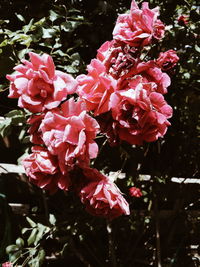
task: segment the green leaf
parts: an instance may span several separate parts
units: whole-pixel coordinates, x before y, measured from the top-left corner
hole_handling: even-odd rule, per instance
[[[38,255],[38,257],[40,264],[44,261],[45,257],[45,253],[44,249],[40,249]]]
[[[186,79],[190,79],[190,73],[187,72],[183,74],[184,78]]]
[[[51,225],[55,225],[56,223],[56,219],[54,215],[52,214],[50,214],[49,217],[49,221]]]
[[[6,253],[9,254],[12,252],[18,251],[19,249],[20,248],[16,245],[8,245],[10,246],[6,247]]]
[[[37,256],[36,257],[31,259],[31,260],[28,261],[29,267],[40,267],[39,260]]]
[[[18,56],[20,60],[23,59],[28,52],[32,51],[32,49],[25,48],[25,49],[20,50],[17,55],[18,55]]]
[[[50,10],[50,14],[49,19],[53,22],[60,17],[57,13],[52,10]]]
[[[195,49],[199,54],[200,52],[200,48],[196,43],[195,48]]]
[[[28,217],[26,217],[26,219],[28,222],[32,227],[36,227],[37,225],[35,222]]]
[[[42,238],[46,231],[46,226],[42,225],[43,224],[38,223],[37,227],[38,225],[38,231],[34,241],[34,245],[36,246]]]
[[[81,13],[81,11],[77,9],[73,8],[71,8],[70,10],[69,8],[69,13]]]
[[[20,250],[16,252],[9,257],[9,261],[12,262],[16,261],[21,255],[22,254],[21,250]]]
[[[24,114],[23,113],[21,110],[13,110],[7,113],[6,114],[5,116],[8,117],[20,116]]]
[[[60,40],[59,38],[56,38],[56,42],[53,47],[55,49],[62,47],[62,43],[61,45]]]
[[[42,239],[45,234],[49,232],[50,228],[49,227],[44,225],[40,223],[37,224],[38,232],[35,239],[34,243],[35,247],[41,239]]]
[[[0,20],[0,25],[3,25],[4,23],[8,24],[9,22],[9,20]]]
[[[55,51],[52,53],[60,56],[62,57],[66,57],[65,56],[69,57],[69,55],[65,53],[61,50],[60,49]]]
[[[61,23],[61,29],[65,31],[66,32],[71,32],[73,30],[72,23],[68,21]]]
[[[75,53],[71,55],[71,59],[74,60],[79,60],[80,62],[80,57],[79,53]]]
[[[19,125],[24,123],[26,121],[24,113],[20,110],[13,110],[11,111],[5,115],[7,118],[11,118],[11,123],[16,126],[20,126]]]
[[[25,22],[25,18],[20,14],[15,13],[16,16],[20,21]]]
[[[22,155],[17,159],[17,163],[18,165],[22,165],[23,160],[29,155],[29,148],[26,148],[26,149],[23,155]],[[30,231],[30,228],[29,229]]]
[[[19,237],[16,241],[16,245],[20,248],[22,248],[24,245],[24,240],[23,239]]]
[[[0,47],[3,47],[9,44],[9,43],[8,39],[6,39],[0,43]]]
[[[22,234],[24,234],[29,230],[31,229],[29,228],[23,228],[21,231]]]
[[[29,23],[30,24],[28,24],[24,26],[23,25],[23,30],[26,35],[27,31],[28,33],[31,28],[33,24],[34,20],[35,19],[31,19]]]
[[[77,28],[80,24],[81,26],[81,22],[77,21],[70,21],[72,26],[73,30]]]
[[[56,33],[57,32],[53,29],[42,28],[43,33],[42,38],[46,39],[47,38],[52,38]]]
[[[31,233],[27,241],[28,245],[28,246],[34,243],[35,241],[38,230],[39,229],[34,228]]]
[[[74,67],[70,65],[69,65],[65,67],[65,70],[69,73],[73,73],[71,74],[76,73],[78,72],[77,68]]]
[[[48,42],[45,41],[44,43],[40,43],[40,46],[48,47],[48,48],[52,49],[52,45]]]
[[[0,128],[0,133],[2,137],[8,136],[11,132],[11,127],[12,119],[10,118],[6,118],[2,123],[1,121]]]
[[[38,250],[35,248],[30,248],[29,250],[29,254],[32,256],[34,256],[37,252]]]

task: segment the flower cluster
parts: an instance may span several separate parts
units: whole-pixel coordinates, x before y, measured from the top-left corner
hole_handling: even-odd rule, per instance
[[[22,60],[22,64],[15,67],[16,73],[6,76],[10,82],[10,98],[18,98],[18,106],[26,109],[32,113],[27,122],[30,126],[28,132],[33,145],[32,152],[23,162],[27,176],[36,185],[53,193],[59,188],[63,190],[72,190],[80,197],[81,202],[85,204],[87,211],[94,215],[113,219],[123,214],[130,215],[129,206],[119,189],[113,181],[96,169],[90,167],[90,161],[98,156],[98,146],[95,140],[98,133],[106,136],[112,146],[124,141],[132,145],[141,145],[145,142],[152,142],[164,136],[170,123],[168,119],[172,116],[172,109],[163,98],[171,81],[166,71],[171,70],[177,63],[178,57],[174,51],[161,52],[158,59],[144,59],[144,51],[150,51],[151,45],[164,38],[165,26],[158,18],[159,12],[158,8],[150,9],[147,2],[143,3],[141,10],[133,0],[132,2],[130,12],[119,16],[113,31],[113,40],[105,42],[98,50],[97,55],[87,67],[88,74],[81,74],[75,79],[70,75],[57,70],[50,55],[45,54],[41,56],[34,53],[29,53],[30,61]],[[136,193],[138,197],[142,194]],[[131,194],[135,195],[132,189]]]
[[[77,76],[78,83],[77,92],[82,100],[86,103],[87,109],[93,113],[100,125],[101,130],[107,137],[111,145],[119,144],[122,140],[127,142],[132,145],[141,145],[145,142],[152,142],[164,136],[170,123],[168,120],[172,115],[172,109],[165,100],[163,95],[167,93],[167,89],[171,82],[169,75],[165,72],[174,68],[179,58],[173,50],[165,52],[161,52],[158,59],[152,59],[144,60],[144,51],[150,52],[151,44],[156,43],[164,37],[165,27],[163,23],[158,19],[159,13],[158,7],[151,10],[146,2],[142,4],[141,10],[133,0],[129,11],[131,12],[119,15],[113,31],[113,40],[105,42],[98,50],[96,58],[91,61],[87,68],[89,74]]]
[[[16,73],[6,76],[10,81],[10,92],[9,97],[14,98],[18,98],[18,106],[26,109],[33,113],[26,122],[30,125],[28,132],[30,135],[30,139],[33,144],[32,153],[24,159],[23,164],[27,175],[32,183],[52,193],[56,192],[58,188],[64,190],[74,190],[86,206],[87,210],[94,215],[101,216],[112,219],[123,214],[129,215],[129,208],[128,204],[115,184],[97,170],[90,168],[90,160],[96,158],[98,153],[98,146],[95,140],[96,136],[99,132],[99,125],[96,119],[87,113],[90,109],[85,101],[76,96],[77,82],[72,76],[56,70],[52,59],[49,55],[45,54],[41,56],[31,52],[29,53],[30,61],[23,60],[21,64],[15,67]],[[112,89],[111,81],[102,77],[102,81],[99,77],[99,87],[106,85]],[[80,176],[78,180],[75,174]]]

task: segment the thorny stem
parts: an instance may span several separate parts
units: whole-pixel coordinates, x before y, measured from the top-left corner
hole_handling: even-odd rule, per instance
[[[44,207],[45,215],[45,217],[47,225],[51,224],[49,222],[49,212],[48,205],[46,197],[46,193],[45,190],[42,190],[42,195]]]
[[[109,261],[112,267],[117,267],[117,265],[115,251],[113,240],[112,233],[112,228],[111,223],[108,219],[107,221],[107,225],[106,229],[107,227],[108,239],[109,255]]]
[[[158,210],[157,199],[155,196],[154,207],[155,216],[156,232],[156,253],[157,267],[161,267],[162,266],[161,263],[161,253],[160,238],[160,234],[159,230],[160,226],[159,221],[159,215]]]
[[[157,192],[156,188],[154,188],[155,192],[154,199],[154,211],[155,219],[156,235],[156,259],[157,267],[162,267],[161,260],[161,252],[160,235],[160,230],[159,215],[157,197],[156,190]],[[161,152],[161,144],[159,140],[157,142],[157,154],[158,156]],[[152,180],[154,181],[154,175],[151,176]]]
[[[85,266],[90,267],[91,267],[90,263],[86,260],[80,252],[80,251],[76,249],[73,239],[71,239],[70,243],[72,251],[74,252],[77,257],[78,259],[79,257],[79,259]]]

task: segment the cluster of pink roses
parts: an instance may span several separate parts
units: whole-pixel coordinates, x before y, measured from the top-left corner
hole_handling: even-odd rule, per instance
[[[80,97],[85,103],[88,111],[93,111],[94,115],[99,123],[101,131],[105,134],[109,140],[111,145],[118,143],[123,140],[133,145],[141,145],[145,142],[151,142],[156,140],[165,134],[170,123],[168,120],[172,115],[172,109],[166,102],[163,95],[167,92],[167,88],[170,84],[170,78],[167,73],[163,72],[172,69],[176,64],[179,59],[175,51],[171,50],[160,54],[158,59],[146,61],[142,60],[144,48],[159,40],[164,36],[165,26],[158,18],[159,12],[158,7],[151,10],[146,2],[143,5],[141,10],[133,0],[132,2],[130,12],[125,14],[119,15],[113,33],[113,40],[105,42],[98,50],[97,57],[91,61],[87,68],[89,74],[85,75],[81,75],[77,76],[78,88],[77,90]]]
[[[123,214],[129,215],[129,208],[128,204],[115,184],[97,170],[89,167],[91,159],[96,158],[98,153],[98,146],[95,140],[96,136],[100,129],[99,125],[95,118],[91,117],[88,113],[87,105],[81,98],[75,99],[73,95],[77,92],[78,83],[72,76],[56,70],[52,59],[49,55],[45,54],[41,56],[31,52],[29,53],[30,61],[23,60],[21,64],[15,67],[16,73],[6,77],[11,81],[9,98],[18,98],[18,105],[28,110],[34,114],[26,121],[30,126],[28,131],[30,135],[32,144],[33,142],[32,152],[23,162],[26,173],[31,182],[44,189],[48,190],[52,193],[56,192],[58,188],[65,190],[72,189],[77,193],[89,212],[95,215],[103,216],[111,219]]]
[[[105,42],[98,51],[97,56],[87,67],[88,75],[80,75],[75,79],[71,76],[55,69],[52,58],[46,54],[40,56],[34,53],[29,53],[30,61],[23,60],[21,64],[15,67],[16,74],[6,76],[11,81],[9,98],[18,98],[18,107],[25,108],[34,114],[27,121],[30,126],[28,131],[31,137],[31,141],[34,145],[31,153],[23,162],[27,174],[31,182],[53,193],[59,188],[63,190],[72,189],[77,193],[89,212],[95,215],[106,217],[111,219],[123,214],[127,215],[130,213],[128,204],[115,184],[107,177],[97,170],[90,167],[90,160],[96,158],[98,153],[98,146],[95,140],[97,134],[101,132],[106,135],[111,145],[118,143],[123,140],[132,145],[142,145],[144,141],[151,142],[156,140],[165,134],[170,124],[168,120],[172,115],[172,109],[166,102],[163,95],[167,92],[167,88],[170,84],[170,77],[164,72],[174,67],[178,59],[175,51],[171,50],[160,54],[158,60],[142,61],[141,56],[144,47],[164,37],[164,25],[158,18],[158,8],[150,9],[147,3],[143,3],[142,9],[138,8],[134,0],[131,5],[130,13],[119,15],[113,33],[113,40]]]

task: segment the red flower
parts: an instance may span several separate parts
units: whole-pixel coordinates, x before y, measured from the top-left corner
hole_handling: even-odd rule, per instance
[[[167,128],[170,124],[168,120],[166,120],[172,116],[172,108],[168,105],[164,99],[163,95],[159,93],[153,92],[153,83],[147,83],[147,84],[140,82],[139,78],[129,83],[129,87],[125,90],[118,91],[112,94],[111,99],[111,107],[112,115],[114,120],[113,124],[115,133],[117,133],[120,139],[126,141],[131,144],[142,145],[144,141],[149,142],[154,141],[163,136],[167,132]]]
[[[153,83],[154,85],[152,88],[153,91],[163,94],[167,93],[167,87],[169,87],[171,83],[171,80],[169,76],[165,73],[156,65],[155,61],[151,60],[153,61],[143,62],[139,62],[132,68],[130,70],[127,74],[121,77],[118,81],[117,87],[119,91],[120,90],[125,89],[128,85],[129,82],[137,78],[136,75],[142,77],[142,82],[145,83]]]
[[[137,56],[138,58],[139,51],[138,49],[127,44],[121,44],[113,40],[113,41],[109,42],[109,41],[105,42],[98,50],[97,58],[103,62],[106,68],[106,71],[116,79],[126,74],[130,71],[130,68],[134,67],[138,60]]]
[[[109,104],[110,96],[113,92],[114,91],[116,86],[116,81],[113,79],[114,78],[106,73],[106,68],[103,63],[99,60],[97,59],[93,59],[89,65],[87,66],[88,74],[86,75],[80,75],[77,77],[78,85],[77,91],[81,99],[83,99],[86,104],[87,110],[88,111],[94,111],[94,115],[96,116],[109,110]]]
[[[189,16],[187,15],[181,15],[178,19],[178,24],[181,26],[186,26],[188,24],[189,20]]]
[[[162,70],[166,71],[171,69],[174,68],[177,63],[179,59],[179,58],[174,50],[169,50],[165,52],[161,52],[158,59],[157,58],[156,63]]]
[[[46,54],[40,56],[32,52],[29,53],[30,58],[30,62],[26,60],[21,61],[24,65],[20,64],[13,69],[17,71],[17,73],[12,75],[7,75],[7,79],[11,81],[10,87],[10,91],[9,98],[19,98],[18,103],[19,107],[25,108],[34,113],[40,112],[46,109],[51,109],[56,107],[66,98],[68,94],[73,94],[76,89],[76,82],[73,77],[60,71],[56,71],[52,58]]]
[[[66,190],[68,190],[69,184],[70,186],[70,181],[68,173],[64,175],[62,175],[59,169],[58,164],[57,158],[49,153],[48,150],[42,147],[38,146],[34,146],[32,149],[32,153],[26,158],[24,159],[23,164],[27,176],[29,177],[30,181],[39,187],[48,190],[52,193],[56,192],[58,188]]]
[[[82,202],[86,205],[86,210],[93,215],[107,218],[112,219],[117,217],[123,214],[128,215],[130,214],[129,208],[128,204],[122,195],[118,187],[105,176],[103,175],[95,169],[88,169],[84,172],[86,179],[91,180],[86,186],[82,188],[79,194]]]
[[[85,104],[81,101],[75,102],[73,98],[72,98],[62,104],[60,108],[52,111],[47,112],[41,124],[40,129],[42,133],[42,138],[49,151],[54,155],[58,155],[59,163],[62,173],[65,169],[65,166],[73,168],[75,163],[77,163],[80,165],[88,166],[90,158],[96,158],[98,151],[98,146],[94,140],[99,130],[99,126],[95,119],[87,114],[85,108]]]
[[[142,193],[140,189],[135,187],[131,187],[130,189],[129,187],[129,193],[131,197],[137,197],[138,198],[142,196]]]
[[[135,1],[132,1],[131,5],[130,14],[121,14],[118,18],[115,27],[113,31],[113,36],[114,40],[128,44],[135,47],[143,46],[147,45],[151,43],[152,38],[159,39],[163,38],[165,26],[161,21],[157,19],[159,12],[158,7],[153,9],[149,9],[148,3],[144,1],[140,10]]]

